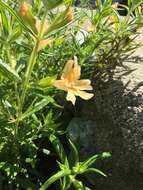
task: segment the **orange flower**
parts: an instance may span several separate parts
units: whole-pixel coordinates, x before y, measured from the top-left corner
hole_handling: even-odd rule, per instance
[[[76,97],[74,96],[80,96],[82,99],[87,100],[92,98],[93,96],[93,94],[92,93],[88,93],[83,90],[91,90],[93,89],[91,85],[91,81],[87,79],[81,80],[79,80],[81,73],[81,69],[77,62],[77,60],[70,60],[68,61],[67,61],[66,65],[65,65],[63,73],[61,77],[61,80],[55,80],[53,84],[53,85],[59,89],[63,90],[67,92],[67,98],[66,96],[67,101],[71,101],[73,105],[75,105]]]

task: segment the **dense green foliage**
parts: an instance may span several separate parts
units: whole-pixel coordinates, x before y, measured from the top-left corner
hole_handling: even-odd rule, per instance
[[[30,189],[34,190],[38,189],[42,190],[47,189],[53,182],[58,181],[54,188],[58,190],[67,190],[73,187],[78,190],[90,190],[75,176],[88,172],[94,172],[106,176],[103,172],[92,167],[93,163],[98,159],[109,157],[110,153],[103,153],[92,157],[83,162],[80,162],[78,151],[73,143],[66,133],[65,121],[61,117],[65,105],[63,100],[65,95],[54,88],[52,84],[54,80],[60,76],[67,60],[72,59],[76,56],[83,70],[82,77],[90,78],[96,74],[101,77],[106,75],[108,76],[117,65],[122,65],[122,60],[139,45],[134,42],[134,38],[138,35],[138,29],[143,25],[143,17],[141,7],[142,0],[134,1],[129,1],[129,7],[119,6],[127,10],[127,15],[123,18],[120,17],[116,6],[112,6],[112,0],[106,0],[103,5],[98,0],[96,10],[74,8],[74,19],[70,7],[74,3],[70,0],[60,0],[52,1],[36,0],[27,7],[20,7],[22,2],[9,0],[6,3],[0,0],[0,12],[1,16],[0,27],[0,124],[0,189],[4,190],[13,189]],[[46,166],[45,170],[50,170],[42,172],[42,165]],[[45,156],[47,163],[41,161]],[[64,11],[61,7],[61,4],[65,5]],[[52,8],[59,8],[60,12],[55,9]]]

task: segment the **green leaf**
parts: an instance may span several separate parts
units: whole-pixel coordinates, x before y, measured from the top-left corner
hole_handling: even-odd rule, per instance
[[[20,26],[17,26],[9,37],[9,42],[15,41],[22,33],[22,30]]]
[[[84,173],[93,172],[101,175],[105,177],[107,177],[107,175],[98,169],[94,168],[90,168],[86,169]]]
[[[107,158],[111,156],[111,154],[107,152],[104,152],[104,153],[97,155],[95,155],[85,161],[81,163],[80,170],[82,172],[83,172],[90,166],[95,163],[96,160],[100,158]]]
[[[21,79],[17,72],[13,69],[7,64],[5,63],[0,59],[0,71],[4,76],[9,78],[9,79],[17,81],[21,81]]]
[[[58,30],[58,29],[63,27],[70,23],[72,18],[71,19],[69,15],[70,9],[70,7],[67,7],[65,10],[56,15],[55,19],[53,21],[49,27],[47,31],[46,35],[51,33],[52,32]],[[72,11],[71,14],[72,16]]]
[[[63,108],[64,107],[56,103],[56,102],[53,98],[53,102],[51,102],[53,105],[59,108]],[[49,99],[49,96],[41,95],[43,94],[37,94],[36,92],[36,96],[38,96],[44,99]],[[51,96],[50,98],[52,98]]]
[[[68,171],[60,171],[56,173],[56,174],[52,176],[43,184],[39,190],[45,190],[53,183],[61,178],[70,174],[70,170],[66,170]]]
[[[75,166],[79,161],[79,157],[78,152],[75,146],[69,138],[70,147],[71,151],[69,158],[70,162],[70,166]]]
[[[98,159],[96,158],[99,158],[99,155],[95,155],[85,161],[81,163],[81,171],[84,171],[90,166],[94,163],[96,163],[94,162]]]
[[[43,99],[39,102],[29,107],[27,111],[23,114],[22,115],[20,119],[22,120],[26,118],[27,117],[28,117],[36,112],[37,112],[44,108],[47,104],[55,102],[53,101],[55,100],[51,97],[49,96],[45,99]]]
[[[46,8],[49,9],[49,10],[54,8],[58,6],[62,3],[63,3],[63,0],[43,0],[43,4],[46,5]]]
[[[9,27],[8,18],[6,14],[2,9],[1,11],[1,17],[2,23],[4,30],[5,34],[8,35],[9,33],[10,28]]]
[[[96,0],[96,6],[99,8],[103,7],[102,6],[102,1],[100,0]]]
[[[68,168],[69,166],[66,154],[64,150],[63,146],[58,138],[57,136],[56,138],[56,136],[52,134],[53,135],[50,135],[49,139],[54,147],[62,163],[65,164]]]
[[[73,0],[63,0],[65,5],[71,5],[73,2]]]
[[[4,167],[6,163],[7,162],[0,162],[0,169]]]
[[[101,154],[101,158],[104,158],[102,159],[107,158],[111,157],[111,153],[109,152],[104,152]]]
[[[50,155],[50,151],[46,149],[43,149],[43,153],[47,155]]]

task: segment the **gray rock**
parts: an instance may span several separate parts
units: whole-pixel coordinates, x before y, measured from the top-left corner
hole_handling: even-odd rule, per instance
[[[137,52],[130,58],[132,62],[125,62],[124,65],[128,67],[128,70],[121,67],[117,67],[114,72],[113,78],[109,78],[109,80],[105,82],[101,81],[95,81],[94,88],[95,86],[95,97],[93,100],[86,102],[82,102],[80,109],[78,113],[78,118],[73,118],[68,127],[68,132],[75,142],[80,138],[80,151],[81,159],[85,159],[89,156],[99,152],[109,151],[112,155],[111,159],[97,163],[97,167],[101,169],[108,174],[108,178],[105,178],[92,176],[90,181],[96,190],[143,190],[143,66],[142,57],[139,57],[139,62],[136,61]]]

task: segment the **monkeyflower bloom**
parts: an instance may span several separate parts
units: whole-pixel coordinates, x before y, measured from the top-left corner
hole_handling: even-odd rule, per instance
[[[67,101],[71,101],[74,106],[76,101],[76,96],[78,96],[85,100],[91,99],[93,96],[93,94],[91,93],[85,92],[85,90],[91,90],[93,89],[91,85],[91,81],[87,79],[84,79],[80,80],[81,70],[80,66],[78,64],[76,59],[74,60],[68,60],[64,68],[63,73],[61,77],[61,80],[55,80],[53,84],[53,85],[59,89],[63,90],[67,92],[67,96],[66,97]]]

